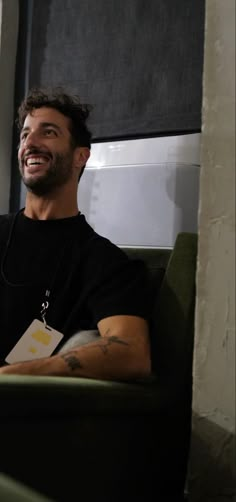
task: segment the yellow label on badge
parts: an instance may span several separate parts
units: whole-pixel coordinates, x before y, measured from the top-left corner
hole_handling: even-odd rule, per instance
[[[52,337],[47,333],[43,331],[39,330],[37,330],[31,335],[35,340],[45,345],[49,345],[51,341]]]

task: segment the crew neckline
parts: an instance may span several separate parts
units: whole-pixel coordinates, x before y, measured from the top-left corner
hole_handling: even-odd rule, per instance
[[[73,223],[78,221],[80,217],[84,216],[81,214],[80,210],[77,215],[63,218],[56,218],[46,219],[44,220],[31,218],[28,216],[24,214],[24,207],[19,213],[18,215],[19,219],[32,225],[43,225],[41,224],[48,225],[66,224],[70,223],[73,224]]]

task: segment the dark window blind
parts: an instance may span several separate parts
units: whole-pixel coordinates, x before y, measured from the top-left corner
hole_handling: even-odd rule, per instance
[[[95,140],[126,138],[197,131],[201,129],[202,77],[204,30],[204,0],[34,0],[32,9],[30,51],[28,74],[28,86],[38,85],[43,86],[60,85],[81,96],[81,101],[91,103],[94,107],[90,122],[90,126]]]

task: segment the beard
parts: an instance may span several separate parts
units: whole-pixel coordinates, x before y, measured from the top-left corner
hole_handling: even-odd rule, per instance
[[[24,160],[19,161],[19,169],[22,180],[28,190],[38,196],[42,196],[46,195],[50,193],[56,189],[62,186],[71,178],[72,174],[72,170],[73,152],[69,151],[61,155],[58,153],[54,154],[54,159],[50,158],[50,164],[44,174],[39,173],[39,175],[25,176],[24,171]],[[39,156],[40,152],[35,149],[31,151]]]

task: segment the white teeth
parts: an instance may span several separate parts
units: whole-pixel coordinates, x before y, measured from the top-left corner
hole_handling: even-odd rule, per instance
[[[34,158],[32,157],[26,160],[26,165],[29,166],[36,164],[42,164],[46,162],[47,160],[45,158],[41,157],[36,157]]]

